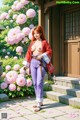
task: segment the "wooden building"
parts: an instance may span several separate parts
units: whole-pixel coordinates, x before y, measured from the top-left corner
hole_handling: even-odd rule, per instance
[[[44,27],[46,38],[49,42],[50,43],[53,50],[53,54],[52,61],[54,65],[55,69],[55,73],[54,74],[56,75],[76,77],[80,77],[80,5],[78,3],[74,4],[56,4],[56,1],[54,0],[31,0],[34,4],[39,6],[39,12],[38,10],[39,18],[39,25],[42,25]]]

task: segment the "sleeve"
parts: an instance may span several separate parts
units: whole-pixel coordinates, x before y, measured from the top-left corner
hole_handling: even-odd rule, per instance
[[[46,54],[51,57],[52,55],[52,50],[50,45],[46,40],[46,46],[45,44],[46,50]]]
[[[48,64],[51,60],[52,54],[52,50],[48,42],[46,40],[45,47],[45,53],[42,54],[43,58],[44,61]]]

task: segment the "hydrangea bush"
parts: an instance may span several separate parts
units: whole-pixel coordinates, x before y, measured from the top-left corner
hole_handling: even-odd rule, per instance
[[[22,62],[23,60],[23,58],[18,59],[16,56],[13,58],[8,58],[7,61],[4,59],[3,60],[3,64],[4,62],[3,67],[3,71],[4,71],[2,75],[2,80],[0,82],[0,93],[5,93],[10,97],[17,97],[21,96],[34,95],[34,90],[32,82],[31,75],[28,74],[28,70],[25,71],[23,68]],[[15,63],[14,59],[17,58]]]
[[[0,37],[0,54],[3,58],[7,53],[7,56],[9,52],[9,56],[13,57],[13,56],[17,54],[18,55],[20,54],[16,53],[16,47],[18,46],[22,46],[23,48],[23,55],[25,55],[25,53],[30,42],[30,40],[32,36],[31,37],[31,32],[32,28],[38,24],[38,7],[34,5],[33,4],[33,3],[27,0],[3,0],[4,4],[5,5],[1,8],[0,9],[0,26],[1,26],[5,29],[1,32]]]
[[[4,62],[3,63],[3,69],[2,80],[0,80],[0,93],[5,93],[10,97],[17,97],[27,95],[33,95],[34,93],[34,92],[31,75],[29,75],[29,69],[25,70],[24,71],[24,67],[22,64],[26,52],[32,36],[31,32],[34,27],[38,24],[38,15],[37,10],[38,12],[38,7],[33,5],[34,4],[27,0],[5,0],[3,1],[4,5],[1,9],[0,7],[0,26],[3,26],[4,28],[5,29],[1,32],[0,37],[1,44],[0,45],[0,56],[1,54],[0,61]]]

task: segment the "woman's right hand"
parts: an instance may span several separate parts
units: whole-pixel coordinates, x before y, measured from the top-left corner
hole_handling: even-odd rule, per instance
[[[29,68],[27,66],[23,66],[24,71],[25,70]]]
[[[28,62],[24,60],[22,64],[26,67],[28,68],[29,67],[29,63]]]

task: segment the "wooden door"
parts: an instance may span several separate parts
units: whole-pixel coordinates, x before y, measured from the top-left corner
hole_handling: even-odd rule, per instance
[[[64,74],[68,76],[76,77],[80,77],[80,11],[74,11],[76,12],[71,12],[65,13],[64,18],[65,18],[64,23],[64,31],[65,29],[64,34],[65,35],[64,42]]]

